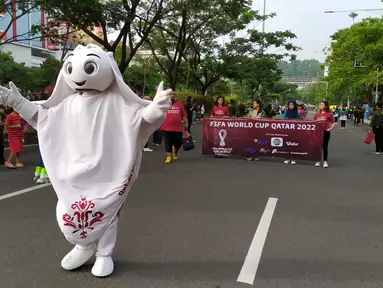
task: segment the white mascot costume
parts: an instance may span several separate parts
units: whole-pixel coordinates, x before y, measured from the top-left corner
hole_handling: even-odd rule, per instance
[[[56,212],[59,226],[66,239],[76,246],[62,259],[61,266],[67,270],[73,270],[81,266],[96,253],[96,260],[91,273],[98,277],[106,277],[113,273],[114,265],[111,255],[116,244],[117,224],[130,188],[137,178],[142,156],[142,151],[150,135],[159,128],[164,120],[166,111],[171,107],[170,95],[171,89],[164,91],[162,81],[152,102],[138,97],[125,83],[111,52],[105,52],[96,45],[77,47],[67,58],[60,73],[52,96],[45,102],[40,105],[36,105],[23,98],[14,84],[10,81],[10,89],[0,86],[0,104],[11,105],[28,122],[37,129],[41,153],[53,187],[58,197]]]

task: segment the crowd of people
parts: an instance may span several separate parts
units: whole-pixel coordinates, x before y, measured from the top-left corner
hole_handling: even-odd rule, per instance
[[[145,143],[144,152],[152,152],[151,146],[165,146],[165,163],[170,163],[177,160],[180,148],[182,147],[185,135],[192,135],[192,124],[202,119],[205,114],[205,108],[189,96],[184,104],[178,100],[174,91],[171,94],[172,104],[161,127],[151,136],[152,142]],[[299,104],[294,100],[290,100],[286,106],[275,106],[270,104],[264,105],[259,99],[254,99],[249,107],[240,102],[237,106],[231,101],[227,105],[223,96],[218,96],[209,115],[211,117],[246,117],[254,119],[268,118],[269,119],[281,114],[283,120],[306,120],[307,108],[303,104]],[[0,109],[0,158],[4,161],[4,166],[11,169],[22,168],[21,155],[23,150],[24,134],[29,128],[25,121],[10,107],[6,107],[5,111]],[[340,119],[341,129],[345,129],[347,119],[354,119],[354,125],[358,125],[363,122],[364,117],[371,117],[365,114],[366,108],[356,107],[350,109],[334,107],[332,110],[327,101],[322,101],[315,115],[314,120],[321,120],[326,122],[323,140],[323,162],[314,163],[316,167],[328,168],[328,147],[332,129]],[[375,134],[376,146],[376,154],[383,154],[383,113],[381,102],[373,108],[368,108],[368,113],[372,114],[370,129]],[[49,177],[39,152],[34,178],[37,184],[49,182]],[[39,100],[47,100],[53,91],[53,87],[49,85],[44,87],[38,97]],[[4,154],[4,136],[7,132],[10,149],[10,154],[6,160]],[[295,160],[285,160],[285,164],[297,165]],[[246,159],[250,161],[260,160],[253,156]],[[148,96],[143,96],[147,101],[152,99]],[[214,155],[221,159],[224,155]]]

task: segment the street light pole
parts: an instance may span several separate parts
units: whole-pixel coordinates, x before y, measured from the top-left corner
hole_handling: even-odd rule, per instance
[[[267,0],[264,0],[263,7],[263,17],[267,16],[266,15],[266,4]],[[259,93],[259,98],[262,94],[262,92],[263,86],[262,88],[262,83],[259,83],[259,89],[258,87]],[[265,33],[265,19],[263,19],[262,28],[262,33]],[[263,55],[263,44],[262,42],[261,52]]]
[[[375,93],[376,91],[375,100],[375,104],[377,104],[379,96],[379,75],[380,67],[378,64],[376,71],[377,69],[377,80],[376,85],[376,89]]]
[[[268,0],[264,0],[263,9],[263,15],[265,18],[266,14],[266,1]],[[265,19],[263,19],[263,23],[262,30],[263,34],[265,31]]]

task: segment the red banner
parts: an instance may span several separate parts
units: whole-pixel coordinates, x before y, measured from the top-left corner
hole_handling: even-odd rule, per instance
[[[291,120],[267,119],[233,118],[205,118],[203,121],[203,155],[213,155],[215,154],[250,157],[258,157],[265,156],[299,160],[320,161],[322,152],[322,146],[325,123],[322,121],[313,121]]]

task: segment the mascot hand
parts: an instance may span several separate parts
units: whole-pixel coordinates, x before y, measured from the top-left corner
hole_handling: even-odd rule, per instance
[[[10,89],[6,88],[7,87],[0,86],[0,105],[9,105],[14,107],[19,105],[23,100],[24,99],[22,95],[20,93],[18,89],[13,82],[9,82]]]
[[[160,110],[163,112],[166,112],[171,106],[170,94],[172,91],[172,89],[170,89],[164,90],[164,86],[163,82],[161,82],[158,87],[157,92],[153,100],[153,104]]]

